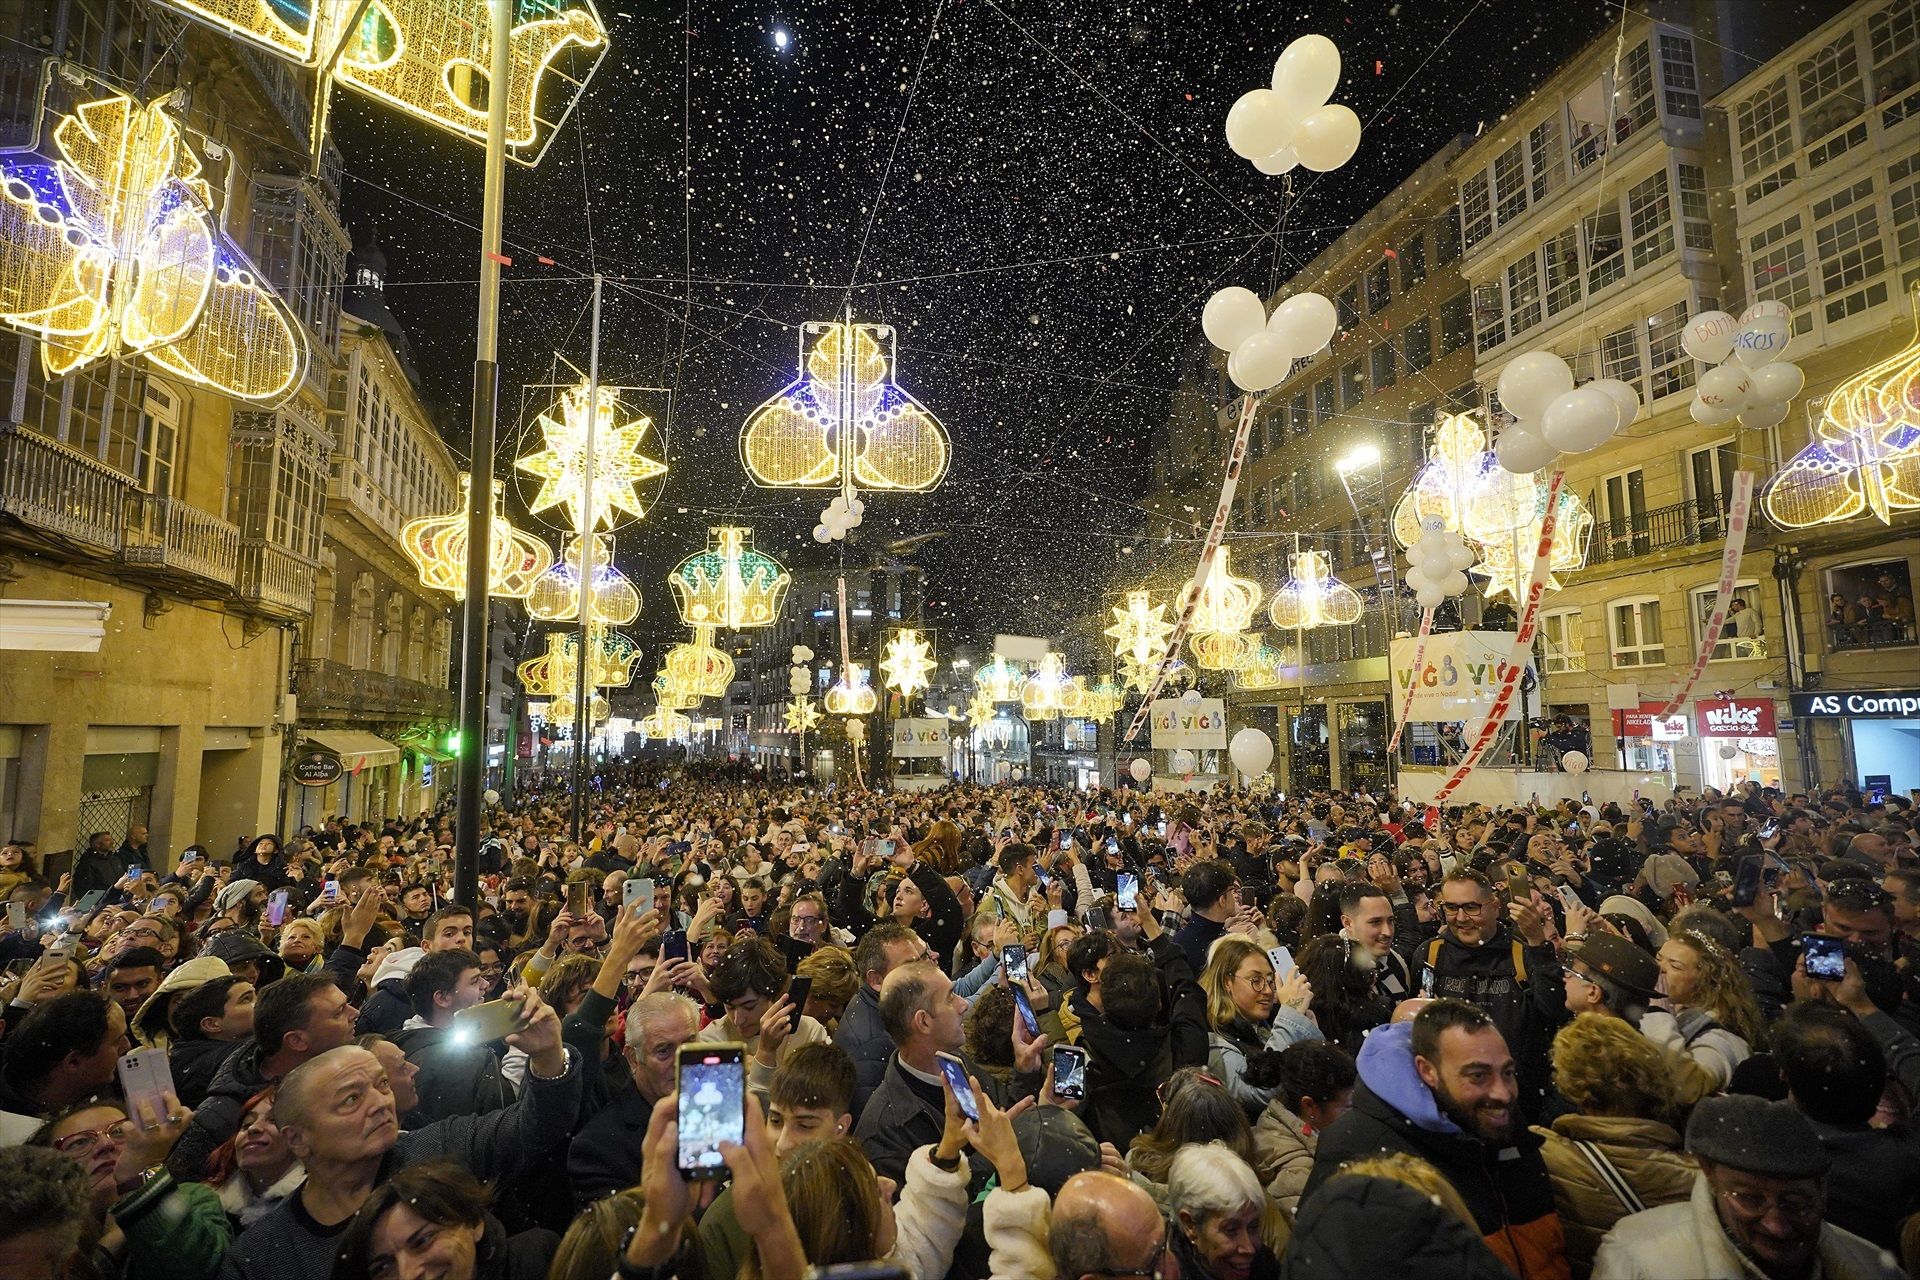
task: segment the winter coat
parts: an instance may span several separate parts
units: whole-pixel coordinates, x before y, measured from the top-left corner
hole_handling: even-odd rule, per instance
[[[888,1062],[884,1076],[859,1118],[854,1133],[879,1175],[903,1183],[910,1155],[919,1148],[937,1143],[945,1127],[945,1096],[941,1087],[916,1078],[895,1058]],[[1006,1087],[962,1055],[968,1071],[999,1107],[1010,1106],[1016,1097]],[[970,1157],[981,1183],[992,1167],[977,1155]]]
[[[220,1041],[206,1039],[184,1040],[175,1039],[167,1051],[169,1065],[179,1102],[190,1108],[197,1108],[209,1092],[222,1064],[246,1042],[242,1040]]]
[[[108,1212],[126,1235],[126,1249],[117,1273],[127,1280],[210,1280],[234,1234],[214,1189],[199,1183],[179,1183],[163,1171],[117,1201]]]
[[[1697,1009],[1683,1009],[1676,1014],[1658,1010],[1646,1012],[1638,1026],[1645,1036],[1657,1046],[1692,1062],[1711,1081],[1713,1093],[1723,1089],[1731,1082],[1735,1069],[1751,1055],[1751,1048],[1743,1038],[1718,1024],[1707,1012]]]
[[[1445,1208],[1406,1185],[1383,1178],[1344,1176],[1335,1179],[1301,1209],[1294,1222],[1292,1240],[1280,1263],[1279,1280],[1377,1280],[1381,1277],[1406,1276],[1430,1280],[1512,1280],[1512,1273],[1469,1228]]]
[[[282,1176],[262,1191],[255,1192],[246,1174],[238,1169],[214,1188],[236,1232],[250,1226],[275,1208],[304,1183],[306,1176],[304,1164],[296,1160]]]
[[[1180,1064],[1173,1049],[1180,1039],[1171,1024],[1162,1020],[1143,1030],[1122,1029],[1089,1003],[1075,1000],[1072,1011],[1078,1018],[1076,1043],[1088,1050],[1086,1097],[1078,1112],[1095,1136],[1125,1152],[1134,1137],[1151,1129],[1159,1117],[1158,1090]],[[1177,1002],[1173,1013],[1204,1036],[1204,1017],[1192,1001]]]
[[[1898,1251],[1902,1219],[1920,1207],[1920,1141],[1907,1125],[1889,1129],[1849,1128],[1813,1121],[1815,1131],[1832,1161],[1827,1177],[1827,1222],[1891,1251]]]
[[[1528,1104],[1550,1084],[1549,1057],[1552,1033],[1565,1019],[1564,980],[1559,958],[1551,945],[1529,946],[1504,926],[1479,946],[1465,946],[1447,929],[1429,942],[1421,958],[1432,975],[1432,997],[1462,999],[1483,1009],[1496,1024],[1515,1059]]]
[[[1273,1097],[1273,1088],[1261,1088],[1248,1084],[1245,1079],[1247,1059],[1263,1050],[1283,1050],[1293,1044],[1322,1038],[1319,1028],[1305,1015],[1286,1005],[1276,1005],[1273,1021],[1261,1028],[1238,1018],[1225,1028],[1213,1031],[1209,1037],[1209,1068],[1245,1110],[1249,1123],[1256,1120]]]
[[[848,1054],[855,1067],[856,1085],[853,1101],[853,1113],[857,1119],[861,1115],[868,1100],[883,1078],[894,1047],[881,1019],[877,992],[863,982],[842,1015],[833,1038],[834,1043]]]
[[[1265,1181],[1268,1194],[1278,1206],[1289,1213],[1296,1213],[1300,1199],[1313,1170],[1318,1134],[1309,1131],[1305,1123],[1276,1097],[1260,1115],[1253,1132],[1259,1172]]]
[[[1713,1193],[1704,1177],[1697,1177],[1688,1199],[1623,1218],[1603,1239],[1594,1260],[1593,1280],[1753,1280],[1757,1273],[1749,1268],[1723,1229],[1716,1210]],[[1902,1280],[1904,1274],[1889,1254],[1868,1242],[1826,1222],[1821,1228],[1817,1251],[1820,1280]]]
[[[1613,1194],[1576,1142],[1591,1142],[1647,1208],[1684,1200],[1690,1193],[1697,1167],[1681,1150],[1680,1136],[1672,1127],[1652,1120],[1567,1114],[1556,1119],[1551,1130],[1536,1127],[1533,1131],[1545,1140],[1541,1153],[1551,1179],[1555,1204],[1565,1233],[1567,1254],[1576,1280],[1586,1280],[1602,1237],[1631,1211]]]
[[[996,1186],[986,1197],[983,1207],[984,1232],[991,1256],[991,1280],[1054,1280],[1056,1274],[1049,1244],[1051,1201],[1046,1191],[1031,1184],[1013,1193]]]
[[[248,1100],[274,1082],[262,1073],[259,1041],[248,1039],[222,1061],[202,1102],[196,1107],[187,1128],[167,1158],[167,1166],[180,1181],[198,1180],[205,1177],[207,1162],[215,1150],[238,1132]]]
[[[517,1091],[503,1075],[501,1059],[489,1045],[467,1043],[450,1039],[449,1029],[435,1026],[416,1016],[388,1037],[419,1070],[414,1084],[419,1100],[419,1114],[429,1122],[463,1114],[480,1115],[511,1105]],[[598,1062],[583,1062],[583,1071],[597,1070]]]
[[[575,1205],[582,1208],[601,1197],[641,1184],[642,1151],[654,1104],[646,1100],[635,1087],[629,1087],[615,1095],[604,1109],[593,1115],[573,1138],[567,1154],[567,1171]]]
[[[376,978],[372,990],[360,1008],[355,1024],[355,1035],[377,1034],[390,1036],[401,1029],[414,1012],[407,994],[407,979],[404,973],[397,977]],[[384,972],[391,962],[391,957],[380,966]]]
[[[1357,1063],[1359,1078],[1351,1108],[1319,1136],[1313,1172],[1300,1200],[1303,1215],[1311,1208],[1316,1191],[1347,1162],[1382,1152],[1402,1152],[1428,1161],[1459,1191],[1489,1248],[1523,1280],[1570,1280],[1562,1227],[1554,1208],[1551,1183],[1541,1155],[1541,1137],[1522,1129],[1508,1146],[1494,1148],[1461,1131],[1442,1111],[1418,1074],[1411,1049],[1411,1023],[1385,1025],[1369,1036]]]

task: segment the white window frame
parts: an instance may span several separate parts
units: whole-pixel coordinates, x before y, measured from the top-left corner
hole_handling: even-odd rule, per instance
[[[1579,607],[1546,611],[1542,614],[1540,632],[1544,654],[1543,670],[1545,674],[1565,674],[1586,671],[1583,620],[1583,612]]]
[[[1608,601],[1606,608],[1611,665],[1617,669],[1640,669],[1666,665],[1664,629],[1660,599],[1656,594],[1618,598]],[[1618,610],[1630,608],[1633,632],[1630,637],[1622,635]],[[1651,616],[1653,639],[1647,637],[1649,615],[1644,607],[1652,606]]]
[[[156,497],[167,498],[175,496],[179,487],[179,449],[185,399],[171,387],[150,377],[143,390],[142,408],[134,457],[134,479],[143,491]]]
[[[1724,634],[1715,645],[1709,661],[1716,662],[1749,660],[1766,656],[1764,617],[1759,579],[1741,578],[1735,582],[1735,597],[1745,600],[1750,611],[1761,620],[1761,628],[1753,635],[1737,641]],[[1712,610],[1719,585],[1715,582],[1690,588],[1687,595],[1692,652],[1697,653],[1704,636],[1705,623]]]

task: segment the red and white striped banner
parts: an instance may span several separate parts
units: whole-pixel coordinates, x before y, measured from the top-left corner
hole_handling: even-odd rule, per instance
[[[1751,471],[1737,471],[1734,475],[1720,576],[1713,609],[1703,630],[1702,641],[1691,669],[1683,684],[1657,715],[1663,719],[1675,715],[1701,677],[1721,636],[1734,592],[1743,553],[1756,477]]]
[[[1558,500],[1564,483],[1564,472],[1556,470],[1549,481],[1541,529],[1511,656],[1501,674],[1500,683],[1484,721],[1457,766],[1430,800],[1428,814],[1434,814],[1477,764],[1505,720],[1522,672],[1526,669],[1546,587],[1551,574],[1552,543],[1557,521]]]
[[[1191,597],[1179,617],[1158,670],[1124,736],[1123,745],[1131,745],[1149,716],[1152,702],[1164,684],[1189,630],[1191,621],[1226,529],[1257,406],[1256,397],[1246,394],[1237,428],[1229,454],[1219,498],[1192,583]]]
[[[1417,691],[1415,681],[1411,679],[1395,719],[1395,730],[1386,749],[1390,757],[1396,752],[1406,724],[1406,719]],[[1411,671],[1417,675],[1421,668],[1425,648],[1432,629],[1434,609],[1423,610],[1415,648],[1411,660]],[[1389,640],[1389,656],[1391,653],[1391,640]],[[1391,677],[1391,659],[1388,666]]]

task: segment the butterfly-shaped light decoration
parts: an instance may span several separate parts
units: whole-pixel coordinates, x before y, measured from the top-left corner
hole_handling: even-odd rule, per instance
[[[798,734],[803,734],[815,728],[822,720],[822,712],[809,698],[795,697],[788,701],[784,716],[786,726],[789,731]]]
[[[1895,513],[1920,509],[1920,328],[1906,349],[1847,378],[1825,400],[1813,440],[1768,482],[1762,497],[1763,508],[1774,523],[1787,528],[1801,528],[1847,520],[1866,513],[1889,525]],[[1920,327],[1920,295],[1915,295],[1916,323]]]
[[[623,520],[643,518],[647,505],[637,486],[668,471],[666,465],[641,453],[642,441],[652,422],[644,413],[623,423],[617,390],[598,386],[593,409],[589,409],[589,385],[585,383],[563,390],[559,401],[538,418],[545,448],[515,460],[515,468],[540,478],[542,483],[527,508],[534,515],[560,505],[565,507],[572,530],[612,528]],[[592,484],[586,484],[590,465]]]
[[[1164,655],[1175,624],[1165,617],[1166,604],[1153,604],[1147,590],[1128,590],[1124,605],[1111,607],[1114,623],[1103,633],[1114,641],[1114,656],[1144,666],[1156,664]]]
[[[790,575],[774,558],[752,547],[752,529],[734,526],[711,527],[707,549],[681,561],[669,578],[682,621],[692,626],[709,625],[730,631],[770,626],[777,622],[790,584]]]
[[[829,688],[824,697],[824,705],[827,713],[840,716],[856,717],[874,714],[878,706],[877,695],[868,682],[868,675],[864,667],[857,663],[849,663],[845,669],[841,679]]]
[[[623,627],[636,619],[641,605],[640,593],[630,580],[612,563],[612,539],[599,533],[586,542],[590,580],[588,590],[591,621],[600,624]],[[536,580],[527,598],[528,613],[537,620],[551,622],[577,621],[579,612],[582,540],[576,537],[568,542],[562,556]]]
[[[103,359],[139,355],[161,369],[236,398],[273,405],[293,394],[308,357],[303,329],[241,251],[222,236],[213,213],[213,188],[170,112],[170,96],[144,105],[124,93],[106,93],[79,103],[51,128],[51,163],[16,153],[0,160],[0,323],[37,336],[47,376],[62,376]]]
[[[324,137],[333,83],[382,101],[433,126],[484,144],[493,35],[487,0],[157,0],[162,6],[219,29],[320,75],[311,136]],[[513,0],[506,138],[507,155],[521,164],[535,164],[607,52],[607,32],[591,0]]]
[[[1309,549],[1289,556],[1289,580],[1276,591],[1268,614],[1274,626],[1288,630],[1352,624],[1358,622],[1365,608],[1357,593],[1333,576],[1328,558],[1325,553]]]
[[[907,696],[926,689],[937,664],[932,654],[932,646],[914,628],[906,628],[897,632],[887,641],[884,658],[880,664],[884,687]]]
[[[800,377],[750,414],[739,438],[742,463],[754,483],[768,488],[829,488],[922,492],[936,488],[947,471],[951,449],[945,429],[933,415],[892,381],[894,332],[891,326],[835,322],[806,322],[800,338]]]
[[[458,599],[464,598],[467,543],[467,506],[471,474],[460,474],[461,498],[453,512],[417,518],[402,527],[402,548],[414,564],[425,587],[446,592]],[[552,552],[545,543],[513,528],[504,515],[504,483],[493,480],[493,509],[489,526],[489,596],[514,599],[526,599],[552,563]]]

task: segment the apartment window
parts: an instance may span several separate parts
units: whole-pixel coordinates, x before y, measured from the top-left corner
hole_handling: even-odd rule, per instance
[[[1565,169],[1560,146],[1560,122],[1557,114],[1537,123],[1529,134],[1528,145],[1532,200],[1536,205],[1564,182]]]
[[[1703,167],[1683,163],[1676,166],[1676,183],[1680,201],[1684,248],[1693,250],[1712,251],[1712,238],[1706,176]]]
[[[1920,280],[1920,156],[1908,156],[1888,168],[1891,219],[1895,236],[1896,261],[1903,266],[1902,291],[1909,291],[1916,280]]]
[[[1644,554],[1648,549],[1644,473],[1637,467],[1604,477],[1599,488],[1596,532],[1606,543],[1614,560]]]
[[[1801,214],[1794,213],[1749,238],[1747,258],[1749,269],[1749,295],[1756,301],[1777,300],[1794,310],[1794,333],[1806,333],[1812,326],[1810,274]]]
[[[173,496],[182,403],[180,397],[163,384],[149,380],[145,387],[131,474],[142,489],[153,496],[164,498]]]
[[[1738,465],[1736,443],[1730,438],[1688,451],[1686,477],[1695,516],[1703,528],[1716,534],[1721,533],[1734,473]]]
[[[1661,31],[1658,36],[1663,84],[1663,99],[1666,115],[1670,118],[1699,120],[1701,113],[1700,95],[1692,41],[1686,36]]]
[[[1859,116],[1866,105],[1854,33],[1850,30],[1797,66],[1795,72],[1798,83],[1803,144],[1810,144],[1838,130]]]
[[[1427,274],[1426,255],[1426,239],[1423,231],[1415,231],[1397,251],[1399,256],[1401,287],[1403,291],[1410,290],[1424,280]]]
[[[1342,331],[1351,331],[1357,328],[1359,321],[1359,283],[1355,282],[1340,291],[1336,297],[1337,327]]]
[[[1468,381],[1452,389],[1444,399],[1443,412],[1455,414],[1471,411],[1480,407],[1482,400],[1480,388],[1474,381]]]
[[[1648,318],[1648,357],[1650,398],[1655,400],[1690,389],[1695,382],[1695,362],[1682,350],[1681,341],[1687,317],[1686,303],[1679,302]]]
[[[1364,399],[1367,392],[1366,376],[1363,357],[1357,356],[1342,366],[1340,376],[1342,388],[1341,404],[1343,409],[1350,410],[1360,404]]]
[[[1787,80],[1784,74],[1735,107],[1735,118],[1742,177],[1750,179],[1767,172],[1789,158],[1794,148]],[[1770,189],[1760,191],[1748,190],[1749,201],[1770,193]]]
[[[1493,220],[1488,175],[1483,171],[1469,176],[1461,184],[1461,212],[1464,248],[1471,249],[1487,237],[1492,232]]]
[[[1626,382],[1644,396],[1645,389],[1641,381],[1643,366],[1640,354],[1639,339],[1640,326],[1636,323],[1602,337],[1600,342],[1601,376]]]
[[[1507,336],[1501,283],[1496,280],[1477,283],[1472,288],[1472,302],[1477,351],[1484,354],[1505,342]]]
[[[1473,333],[1471,296],[1465,291],[1445,301],[1441,309],[1441,334],[1439,355],[1442,359],[1471,343]]]
[[[1766,657],[1760,587],[1757,580],[1736,581],[1732,599],[1742,602],[1743,608],[1735,610],[1729,602],[1729,612],[1710,656],[1710,662]],[[1718,592],[1718,583],[1693,588],[1688,596],[1693,650],[1697,651],[1706,634],[1706,625],[1711,616]]]
[[[1614,85],[1613,120],[1614,142],[1623,143],[1643,128],[1653,123],[1656,115],[1652,55],[1647,44],[1641,42],[1628,50],[1622,59],[1620,74]]]
[[[1870,176],[1814,204],[1815,252],[1821,275],[1827,323],[1834,323],[1887,301],[1887,282],[1875,279],[1886,269],[1883,247],[1879,234],[1877,210],[1872,200],[1874,181]]]
[[[1638,270],[1660,260],[1673,251],[1672,210],[1666,173],[1654,173],[1628,191],[1628,214],[1633,269]]]
[[[1539,324],[1541,317],[1540,275],[1538,258],[1531,252],[1507,265],[1507,282],[1509,318],[1509,336],[1517,337]]]
[[[1313,466],[1308,466],[1295,473],[1296,503],[1301,508],[1311,506],[1318,498],[1317,473]]]
[[[1434,257],[1436,266],[1445,267],[1456,261],[1462,253],[1461,226],[1455,211],[1451,209],[1432,223],[1435,240]]]
[[[1370,373],[1372,390],[1376,392],[1390,386],[1396,379],[1396,349],[1391,341],[1383,341],[1372,349],[1370,356]]]
[[[1409,373],[1417,373],[1429,366],[1432,358],[1431,345],[1431,319],[1423,316],[1407,325],[1403,332],[1404,363]]]
[[[1584,650],[1584,639],[1579,608],[1548,611],[1542,614],[1540,631],[1544,653],[1544,672],[1549,675],[1585,671]]]
[[[1588,269],[1587,289],[1590,294],[1595,294],[1624,278],[1626,267],[1620,213],[1617,205],[1611,205],[1583,219]]]
[[[1609,148],[1609,122],[1607,76],[1603,74],[1590,82],[1568,100],[1567,111],[1571,165],[1576,172],[1585,170],[1599,160]]]
[[[1650,596],[1610,602],[1608,609],[1612,658],[1612,665],[1617,668],[1656,666],[1665,662],[1660,603],[1657,597]]]
[[[1391,283],[1391,261],[1384,258],[1368,272],[1366,279],[1367,303],[1369,314],[1377,315],[1390,305],[1392,296]]]
[[[1881,100],[1903,93],[1920,80],[1920,4],[1912,0],[1901,1],[1869,15],[1867,27],[1868,48],[1873,67],[1873,82]]]
[[[1312,425],[1313,419],[1311,393],[1302,390],[1290,399],[1288,411],[1289,435],[1294,438],[1305,437]]]
[[[1555,316],[1580,302],[1582,295],[1582,275],[1578,252],[1578,235],[1575,229],[1570,228],[1545,240],[1541,254],[1545,269],[1546,311],[1549,316]]]
[[[1294,477],[1290,474],[1274,481],[1272,487],[1271,508],[1276,518],[1285,518],[1295,507],[1294,486]]]
[[[1315,422],[1324,424],[1337,414],[1336,387],[1335,379],[1328,376],[1315,385],[1313,394]]]
[[[1269,508],[1267,491],[1262,487],[1256,487],[1252,493],[1251,510],[1252,520],[1255,527],[1264,527],[1269,519]]]
[[[1496,157],[1493,166],[1493,171],[1497,222],[1505,224],[1524,214],[1528,206],[1529,192],[1524,153],[1524,142],[1518,141]]]

